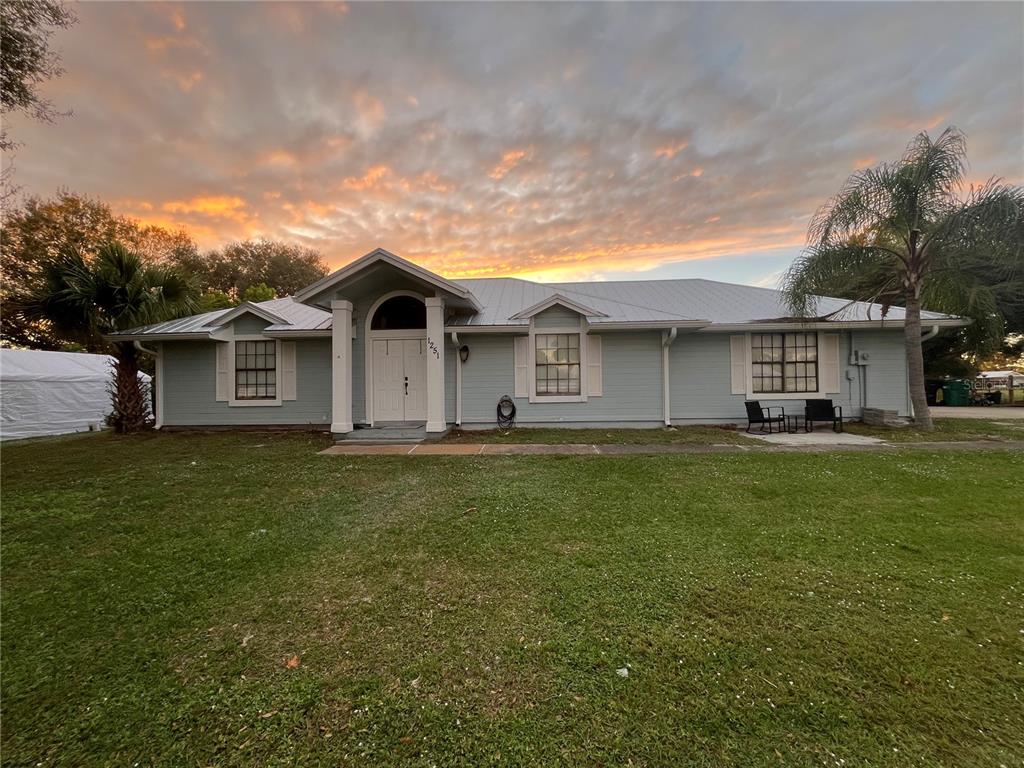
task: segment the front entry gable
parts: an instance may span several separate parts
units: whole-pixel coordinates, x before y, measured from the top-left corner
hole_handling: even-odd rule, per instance
[[[444,299],[447,307],[456,312],[474,313],[482,309],[470,290],[385,250],[378,248],[295,294],[295,300],[306,304],[329,308],[331,301],[375,294],[380,295],[400,288],[414,291],[424,296],[434,296]]]

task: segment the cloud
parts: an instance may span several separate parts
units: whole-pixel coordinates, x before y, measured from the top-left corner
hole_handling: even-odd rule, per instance
[[[968,133],[972,180],[995,175],[1023,181],[1024,52],[1019,39],[1024,5],[944,3],[940,13],[922,13],[923,6],[854,4],[329,4],[82,4],[79,24],[54,36],[68,73],[47,85],[47,97],[75,115],[44,126],[13,117],[10,128],[21,142],[17,181],[29,192],[47,195],[62,187],[124,203],[124,212],[188,227],[206,248],[253,233],[295,240],[321,250],[335,267],[379,245],[453,275],[524,274],[559,278],[650,270],[674,263],[800,247],[810,215],[856,169],[899,157],[914,132],[957,124]],[[835,39],[836,28],[865,47],[855,65]]]
[[[510,171],[514,169],[527,154],[527,150],[510,150],[503,154],[500,162],[492,168],[488,175],[495,180],[502,180]]]

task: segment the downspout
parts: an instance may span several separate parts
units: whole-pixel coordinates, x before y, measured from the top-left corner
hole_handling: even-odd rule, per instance
[[[455,422],[456,426],[461,426],[462,420],[462,359],[460,351],[461,346],[457,331],[451,331],[451,339],[456,351],[456,409]]]
[[[670,399],[670,360],[669,349],[677,335],[678,327],[673,327],[667,332],[662,332],[662,357],[663,379],[663,420],[666,427],[671,426]]]
[[[156,389],[156,396],[154,404],[154,416],[155,420],[154,424],[154,428],[158,430],[162,428],[163,424],[163,364],[162,349],[158,350],[150,349],[144,346],[136,339],[133,343],[136,349],[144,353],[152,356],[155,360],[155,374],[154,378]]]
[[[923,334],[920,339],[922,343],[928,341],[937,336],[940,331],[940,327],[937,325],[933,325],[929,331]]]

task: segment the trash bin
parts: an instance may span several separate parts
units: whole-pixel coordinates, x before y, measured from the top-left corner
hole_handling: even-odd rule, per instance
[[[950,406],[967,406],[970,401],[970,386],[968,382],[957,380],[946,382],[943,387],[944,392],[943,405]]]

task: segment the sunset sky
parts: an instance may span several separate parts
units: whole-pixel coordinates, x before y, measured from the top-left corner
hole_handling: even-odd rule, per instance
[[[972,179],[1024,180],[1024,4],[496,4],[236,3],[79,3],[79,24],[53,37],[67,72],[44,88],[46,96],[73,115],[44,126],[16,116],[8,126],[22,146],[15,157],[16,181],[26,193],[48,196],[63,188],[103,198],[118,212],[189,231],[203,247],[260,235],[313,245],[334,268],[379,245],[450,276],[524,275],[542,279],[705,277],[770,286],[800,248],[810,215],[855,169],[897,157],[914,133],[955,124],[968,134]]]

